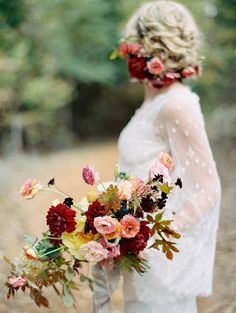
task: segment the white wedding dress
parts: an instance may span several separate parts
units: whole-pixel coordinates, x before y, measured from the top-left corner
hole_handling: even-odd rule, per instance
[[[175,189],[174,193],[167,204],[168,211],[167,216],[173,219],[184,235],[178,242],[179,253],[175,254],[173,261],[169,261],[161,252],[153,249],[145,249],[151,267],[149,271],[142,276],[136,273],[123,273],[124,279],[124,313],[197,313],[196,296],[201,295],[206,296],[212,293],[213,270],[221,193],[220,181],[204,127],[204,121],[199,102],[199,97],[186,86],[181,84],[174,84],[165,91],[151,99],[146,100],[136,112],[122,132],[119,139],[120,165],[122,171],[129,172],[146,180],[151,165],[158,157],[160,152],[170,152],[176,164],[171,174],[175,177],[181,177],[184,187],[180,190]]]

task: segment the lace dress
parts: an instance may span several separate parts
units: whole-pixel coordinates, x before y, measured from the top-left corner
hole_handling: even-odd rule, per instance
[[[169,200],[167,217],[174,219],[177,226],[181,229],[183,236],[178,242],[179,253],[175,254],[173,261],[167,260],[163,254],[153,249],[145,250],[151,269],[142,276],[135,273],[123,273],[124,279],[124,289],[125,313],[193,313],[197,312],[196,303],[196,295],[206,296],[211,294],[216,240],[221,193],[220,182],[204,126],[204,121],[199,102],[199,97],[186,86],[182,85],[172,85],[168,90],[145,102],[136,112],[122,132],[119,139],[120,166],[123,171],[128,171],[146,180],[149,168],[158,157],[160,152],[170,152],[175,162],[171,175],[175,177],[181,177],[183,182],[183,189],[175,191]]]

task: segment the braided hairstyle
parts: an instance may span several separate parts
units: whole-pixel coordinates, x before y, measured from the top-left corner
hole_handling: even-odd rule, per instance
[[[201,39],[201,34],[190,12],[182,5],[176,2],[167,0],[157,0],[145,4],[138,9],[131,17],[126,26],[125,31],[125,38],[131,38],[143,45],[146,52],[159,57],[168,69],[177,69],[185,68],[191,64],[196,66],[200,66],[202,57],[199,56],[199,51]]]

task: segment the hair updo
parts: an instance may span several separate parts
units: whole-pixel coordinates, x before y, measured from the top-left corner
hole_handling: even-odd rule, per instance
[[[146,52],[159,57],[166,67],[171,69],[180,68],[185,68],[191,64],[193,65],[200,66],[201,60],[198,53],[200,46],[200,32],[191,13],[182,5],[173,1],[163,1],[159,0],[147,3],[140,7],[131,17],[126,26],[125,33],[125,39],[131,38],[141,44],[142,44]]]

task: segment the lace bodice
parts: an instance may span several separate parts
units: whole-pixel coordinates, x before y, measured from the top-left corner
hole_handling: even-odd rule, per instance
[[[195,295],[211,293],[212,283],[212,275],[215,251],[216,232],[218,223],[220,196],[220,182],[204,126],[204,120],[199,102],[199,97],[186,86],[182,85],[173,85],[161,94],[147,100],[143,104],[136,112],[122,132],[118,143],[120,155],[120,166],[123,171],[128,171],[145,179],[152,163],[157,160],[160,152],[170,152],[174,160],[175,165],[171,175],[175,177],[181,177],[183,182],[183,189],[175,192],[168,201],[168,213],[184,234],[179,243],[180,253],[176,255],[172,262],[168,261],[161,254],[151,249],[146,251],[150,259],[151,270],[142,277],[142,284],[134,273],[134,278],[137,282],[136,293],[142,292],[142,297],[147,297],[148,301],[158,301],[149,288],[153,288],[162,294],[166,287],[168,293],[173,292],[173,299],[177,294],[186,295],[191,294]],[[147,292],[139,290],[139,285],[145,285],[144,279],[149,287]]]

